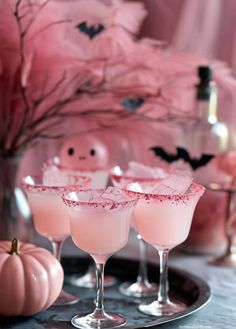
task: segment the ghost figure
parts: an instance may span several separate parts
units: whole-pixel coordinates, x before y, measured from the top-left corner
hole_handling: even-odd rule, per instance
[[[93,171],[102,169],[107,168],[109,156],[108,155],[108,150],[106,146],[102,141],[95,137],[87,134],[78,134],[70,137],[65,140],[62,145],[59,156],[60,158],[60,163],[62,167],[73,170]]]

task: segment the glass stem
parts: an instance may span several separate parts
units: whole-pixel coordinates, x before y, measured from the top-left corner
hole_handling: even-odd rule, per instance
[[[139,266],[139,270],[138,274],[137,281],[141,283],[147,283],[148,281],[147,271],[146,258],[146,251],[147,247],[145,242],[141,237],[139,234],[137,236],[139,244],[139,259],[140,257]]]
[[[158,303],[161,304],[165,304],[169,303],[168,290],[169,289],[168,284],[168,260],[169,250],[167,249],[163,249],[165,250],[158,250],[158,252],[160,260],[160,278],[159,282],[158,299]]]
[[[60,263],[61,261],[61,253],[63,241],[52,241],[53,253],[53,254]]]
[[[233,253],[233,242],[234,230],[232,226],[234,220],[232,220],[232,215],[230,214],[233,214],[234,206],[233,193],[232,191],[228,191],[227,196],[226,216],[226,220],[225,231],[227,242],[226,254],[230,254]]]
[[[104,266],[106,266],[102,263],[96,263],[96,270],[97,288],[96,302],[95,305],[96,307],[94,313],[95,316],[100,317],[104,315]]]

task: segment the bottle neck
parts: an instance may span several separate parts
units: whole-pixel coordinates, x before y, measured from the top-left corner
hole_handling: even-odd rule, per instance
[[[208,93],[207,97],[198,97],[197,100],[197,112],[198,116],[202,119],[203,122],[207,122],[210,124],[214,124],[218,121],[217,114],[217,89],[215,83],[211,82],[208,87],[210,89],[210,93],[208,89]],[[199,89],[198,91],[198,96],[199,94]]]

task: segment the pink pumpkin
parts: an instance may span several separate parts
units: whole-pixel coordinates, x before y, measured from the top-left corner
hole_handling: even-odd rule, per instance
[[[21,315],[26,316],[32,315],[46,309],[54,303],[61,291],[64,277],[63,270],[60,264],[50,252],[42,248],[39,248],[31,244],[19,243],[17,239],[13,239],[12,242],[8,241],[0,241],[0,316],[17,316]]]
[[[68,169],[77,170],[92,171],[106,168],[108,165],[108,150],[105,144],[101,140],[94,136],[87,134],[79,134],[70,137],[64,141],[61,148],[59,156],[61,166]]]

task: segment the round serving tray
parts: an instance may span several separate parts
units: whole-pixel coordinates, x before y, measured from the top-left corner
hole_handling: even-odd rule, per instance
[[[121,259],[113,257],[106,263],[105,273],[115,276],[118,280],[117,284],[111,287],[105,288],[105,309],[108,311],[114,311],[122,314],[126,317],[127,323],[121,328],[128,329],[145,328],[154,326],[179,319],[195,312],[204,306],[210,299],[210,289],[208,285],[205,281],[194,275],[184,271],[169,267],[169,282],[170,298],[181,301],[187,305],[186,310],[171,316],[158,317],[150,316],[141,313],[137,308],[139,303],[148,299],[143,299],[127,297],[120,294],[118,288],[121,283],[125,281],[135,281],[138,269],[138,261],[127,259]],[[0,319],[0,328],[5,329],[11,328],[14,329],[22,328],[27,329],[72,329],[70,322],[71,318],[76,314],[82,314],[92,312],[94,308],[95,289],[80,288],[65,284],[65,289],[70,292],[76,293],[79,297],[80,301],[73,305],[52,307],[47,310],[29,318],[22,318]],[[63,258],[62,263],[65,271],[66,277],[76,273],[84,273],[89,263],[87,258]],[[148,272],[151,281],[158,282],[159,272],[158,265],[148,263]]]

